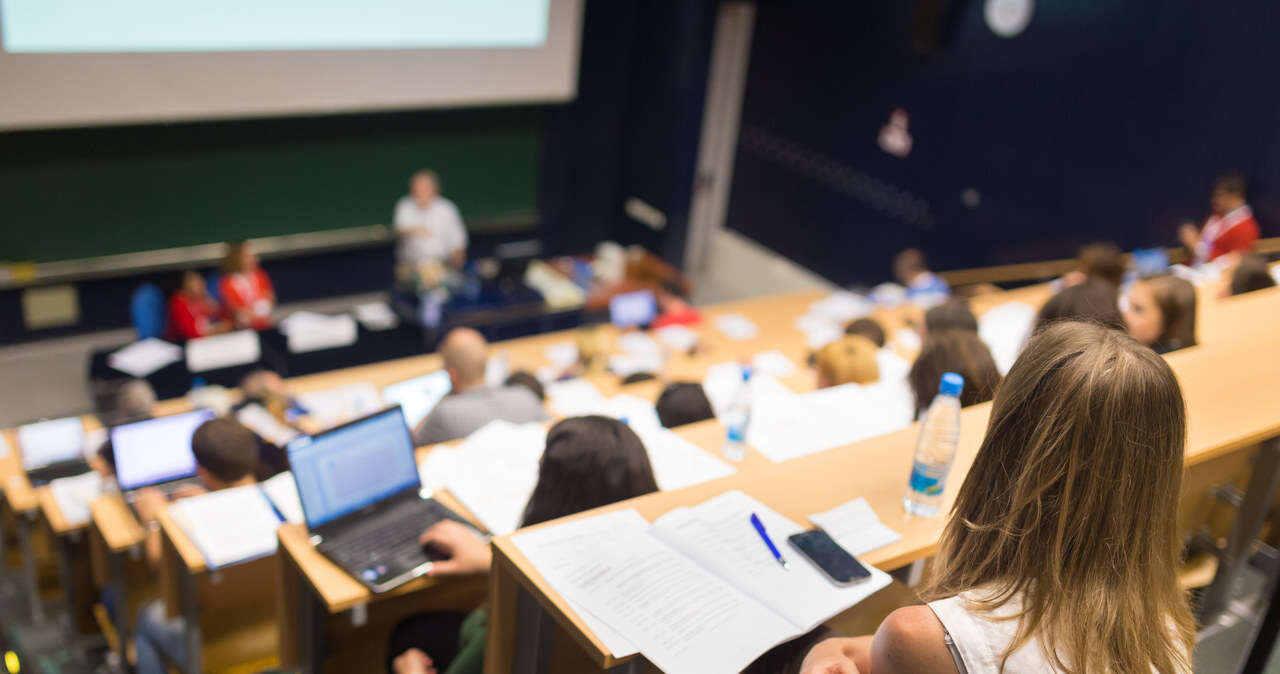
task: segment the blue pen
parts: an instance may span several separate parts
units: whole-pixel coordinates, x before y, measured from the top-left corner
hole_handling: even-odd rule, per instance
[[[789,570],[789,565],[776,546],[768,534],[760,518],[753,512],[750,517],[751,523],[774,557],[780,563],[784,570]]]

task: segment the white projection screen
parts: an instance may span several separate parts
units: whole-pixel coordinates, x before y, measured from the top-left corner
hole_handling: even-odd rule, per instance
[[[575,97],[583,0],[0,0],[0,130],[305,114],[566,101]]]

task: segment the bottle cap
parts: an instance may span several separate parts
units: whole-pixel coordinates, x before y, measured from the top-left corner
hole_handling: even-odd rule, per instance
[[[963,389],[964,384],[964,380],[962,376],[953,372],[947,372],[942,375],[939,390],[939,394],[955,397],[959,397]]]
[[[742,379],[744,381],[749,381],[753,373],[752,366],[748,365],[741,365]]]

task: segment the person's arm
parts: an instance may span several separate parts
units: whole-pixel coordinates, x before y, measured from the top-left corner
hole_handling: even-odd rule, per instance
[[[273,284],[269,276],[264,269],[259,268],[257,272],[262,289],[265,297],[274,308],[276,301],[276,295]]]
[[[443,520],[425,531],[420,537],[420,543],[424,546],[430,546],[446,557],[433,563],[427,575],[434,576],[460,576],[484,574],[488,572],[492,562],[492,554],[488,542],[470,528],[454,520]]]
[[[168,501],[164,494],[154,487],[145,487],[138,491],[134,504],[135,510],[146,533],[144,548],[148,562],[154,567],[158,567],[162,560],[162,544],[158,519],[159,513],[168,506]]]
[[[1200,231],[1193,222],[1183,222],[1179,229],[1179,238],[1181,243],[1185,247],[1194,255],[1195,255],[1201,239]]]
[[[460,268],[466,263],[466,253],[468,245],[468,235],[460,214],[455,205],[450,204],[450,228],[453,234],[453,250],[450,255],[449,264],[456,268]]]
[[[956,664],[945,642],[945,629],[928,606],[911,606],[899,609],[890,614],[880,626],[873,637],[839,638],[825,640],[812,648],[801,665],[801,674],[957,674]]]

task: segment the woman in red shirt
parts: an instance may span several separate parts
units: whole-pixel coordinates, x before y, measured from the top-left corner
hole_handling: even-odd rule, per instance
[[[258,258],[247,242],[236,242],[230,244],[223,266],[224,273],[219,285],[221,298],[236,327],[247,327],[259,330],[268,328],[272,325],[271,315],[276,299],[273,286],[265,271],[259,265]]]
[[[186,340],[224,332],[229,329],[229,324],[222,319],[220,307],[208,294],[204,278],[195,270],[189,270],[184,273],[182,285],[172,296],[169,303],[169,328],[171,335],[177,339]]]

